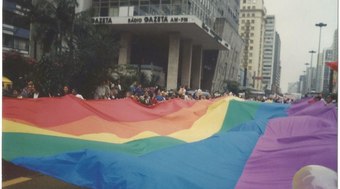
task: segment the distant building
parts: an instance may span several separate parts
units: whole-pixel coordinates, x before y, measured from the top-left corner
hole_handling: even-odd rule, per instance
[[[281,89],[280,85],[281,79],[281,41],[280,36],[276,31],[275,34],[275,46],[274,51],[275,49],[274,58],[273,71],[272,88],[272,92],[273,94],[277,93],[281,93]]]
[[[29,51],[29,46],[30,26],[30,22],[28,18],[22,13],[23,8],[20,4],[16,3],[21,1],[17,1],[3,0],[3,27],[2,31],[3,39],[3,52],[10,51],[15,51],[28,57]]]
[[[338,29],[336,29],[334,33],[333,44],[332,46],[334,54],[333,52],[334,59],[333,57],[334,62],[335,61],[338,61]],[[333,71],[332,84],[332,88],[331,86],[332,91],[330,92],[334,93],[337,93],[338,91],[338,73],[337,71]]]
[[[299,80],[299,84],[298,93],[304,94],[303,95],[307,93],[306,77],[306,75],[300,75]]]
[[[240,19],[239,32],[245,44],[241,63],[245,70],[245,74],[247,77],[245,81],[245,85],[252,87],[258,90],[263,90],[262,81],[263,76],[262,73],[263,43],[264,35],[265,19],[266,11],[263,0],[241,0],[241,9],[240,7],[241,14]]]
[[[271,15],[267,15],[265,19],[264,44],[263,42],[263,54],[262,77],[262,85],[264,89],[271,91],[272,94],[278,93],[280,86],[280,58],[281,42],[279,34],[275,31],[275,16]]]
[[[299,93],[299,89],[298,91],[299,87],[299,82],[294,82],[292,83],[288,83],[288,91],[287,92],[291,94],[294,93]]]

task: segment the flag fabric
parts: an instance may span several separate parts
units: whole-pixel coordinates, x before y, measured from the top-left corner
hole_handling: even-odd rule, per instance
[[[149,107],[143,106],[130,99],[112,100],[81,100],[70,95],[60,98],[17,99],[3,98],[3,158],[16,164],[82,187],[93,188],[259,188],[292,188],[293,175],[301,168],[311,164],[324,166],[337,171],[337,111],[334,105],[325,105],[322,101],[311,104],[306,101],[293,105],[244,101],[235,97],[225,97],[212,100],[190,101],[175,99]]]
[[[337,72],[338,70],[338,61],[333,61],[335,62],[326,62],[326,65],[332,69],[333,70]]]

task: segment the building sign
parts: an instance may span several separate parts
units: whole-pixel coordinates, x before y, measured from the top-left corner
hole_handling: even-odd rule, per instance
[[[187,18],[189,17],[183,17],[177,16],[179,17],[170,16],[172,17],[164,16],[147,16],[143,17],[134,17],[128,18],[128,23],[187,23],[189,19]]]
[[[121,24],[125,25],[126,24],[132,24],[130,25],[139,24],[191,24],[195,24],[202,29],[219,43],[228,49],[230,49],[230,47],[228,43],[224,40],[216,33],[205,24],[199,19],[197,17],[189,15],[177,16],[171,16],[157,15],[155,16],[143,16],[121,17],[93,17],[92,19],[92,23],[95,24],[114,24],[116,25]]]
[[[190,18],[186,16],[138,16],[134,17],[93,17],[92,19],[92,23],[95,24],[143,24],[162,23],[193,23],[193,21],[190,21]]]

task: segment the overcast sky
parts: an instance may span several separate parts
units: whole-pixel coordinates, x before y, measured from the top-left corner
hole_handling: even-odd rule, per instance
[[[283,92],[287,92],[288,84],[290,82],[297,82],[300,76],[306,68],[305,63],[310,63],[311,57],[310,50],[318,51],[319,35],[319,27],[314,26],[317,23],[322,22],[327,24],[327,26],[322,28],[320,52],[325,48],[332,47],[334,32],[338,25],[338,0],[264,0],[264,4],[267,10],[267,15],[275,15],[276,21],[276,29],[280,36],[281,40],[281,65],[282,69],[281,74],[281,88]],[[315,67],[317,58],[317,54],[313,54],[313,67]]]

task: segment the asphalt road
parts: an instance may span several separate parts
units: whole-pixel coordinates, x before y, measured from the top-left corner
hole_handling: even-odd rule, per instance
[[[7,189],[81,189],[81,187],[76,186],[51,177],[49,176],[44,175],[40,173],[29,170],[15,165],[7,161],[3,160],[2,161],[2,188]]]

